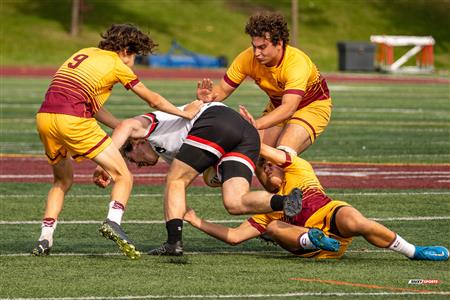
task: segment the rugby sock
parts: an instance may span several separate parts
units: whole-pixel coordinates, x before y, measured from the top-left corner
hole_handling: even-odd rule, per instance
[[[313,244],[310,240],[308,233],[309,232],[304,232],[299,238],[299,242],[301,247],[306,250],[311,250],[317,249],[317,247],[313,245]]]
[[[107,218],[108,219],[118,224],[119,226],[121,223],[122,217],[125,209],[124,205],[117,201],[110,201],[109,205],[109,209],[108,213]]]
[[[271,207],[273,211],[279,211],[283,210],[283,203],[285,196],[274,194],[276,195],[273,195],[270,201],[270,207]]]
[[[179,219],[172,219],[166,222],[166,227],[168,235],[168,240],[166,241],[170,244],[173,244],[179,241],[181,241],[182,237],[183,220]]]
[[[391,244],[390,244],[388,248],[394,251],[401,253],[410,258],[414,257],[415,250],[415,246],[409,243],[397,234],[394,240]]]
[[[39,241],[43,240],[45,239],[49,241],[49,246],[51,247],[53,243],[53,234],[56,227],[57,223],[56,219],[52,218],[44,218],[42,222],[41,229],[41,236],[39,237]]]

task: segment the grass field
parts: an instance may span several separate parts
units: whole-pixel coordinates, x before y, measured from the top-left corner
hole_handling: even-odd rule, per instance
[[[0,299],[214,299],[264,299],[303,298],[310,299],[339,297],[357,299],[377,298],[396,299],[425,299],[448,298],[450,294],[449,262],[440,263],[411,261],[398,254],[373,247],[360,238],[356,238],[343,259],[326,261],[299,259],[274,246],[254,240],[232,248],[185,225],[184,238],[186,255],[181,258],[142,257],[140,261],[132,261],[119,254],[113,243],[100,237],[97,230],[107,212],[108,192],[89,185],[75,185],[67,199],[55,236],[53,256],[36,259],[28,254],[40,232],[40,221],[49,184],[0,182]],[[448,85],[330,84],[334,103],[334,112],[328,129],[303,156],[310,161],[347,162],[418,163],[450,163],[450,98]],[[327,191],[332,198],[348,201],[367,216],[378,220],[415,244],[428,245],[437,244],[450,247],[450,190],[388,190],[354,190],[335,189]],[[42,149],[34,127],[34,117],[50,79],[1,78],[0,154],[41,155]],[[162,220],[162,187],[136,185],[125,217],[124,228],[144,251],[159,245],[165,239],[165,229]],[[247,216],[229,216],[221,205],[219,190],[196,187],[189,190],[188,203],[203,217],[235,226]],[[146,81],[147,85],[180,105],[194,97],[195,81]],[[147,108],[133,95],[117,87],[106,107],[118,116],[123,118],[146,112]],[[261,111],[266,101],[264,95],[251,84],[244,84],[228,102],[233,108],[245,103],[254,114]],[[409,279],[433,279],[441,281],[435,285],[409,285]],[[26,175],[26,160],[21,167]]]

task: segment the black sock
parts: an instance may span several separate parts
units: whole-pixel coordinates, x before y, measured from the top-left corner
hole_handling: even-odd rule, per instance
[[[283,203],[285,196],[281,195],[274,194],[276,195],[273,195],[270,201],[270,205],[273,211],[279,211],[283,210]]]
[[[181,241],[182,237],[182,233],[183,221],[180,219],[172,219],[166,222],[166,227],[168,235],[168,240],[166,241],[170,244],[173,244],[179,241]]]

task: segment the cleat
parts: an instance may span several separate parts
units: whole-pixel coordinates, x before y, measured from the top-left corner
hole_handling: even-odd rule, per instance
[[[332,238],[327,237],[321,230],[315,228],[311,228],[308,232],[308,236],[310,240],[313,244],[315,246],[319,249],[328,251],[335,252],[339,251],[340,246],[340,242]]]
[[[447,248],[440,246],[415,246],[415,251],[414,256],[410,259],[415,260],[419,260],[440,261],[445,261],[449,259],[449,251]]]
[[[136,259],[140,258],[141,254],[136,248],[134,244],[128,237],[121,227],[117,223],[107,219],[106,220],[99,229],[99,231],[104,237],[113,241],[117,244],[122,253],[131,259]]]
[[[170,244],[167,242],[164,243],[159,247],[151,250],[146,254],[150,255],[167,256],[179,256],[183,255],[183,248],[182,243],[183,242],[179,241],[174,244]]]
[[[49,245],[49,241],[46,239],[38,241],[37,242],[35,247],[32,251],[31,254],[35,256],[48,256],[50,252],[51,248]]]
[[[283,204],[283,210],[284,214],[288,217],[293,217],[299,213],[301,211],[302,207],[302,192],[299,188],[294,188],[286,197]]]

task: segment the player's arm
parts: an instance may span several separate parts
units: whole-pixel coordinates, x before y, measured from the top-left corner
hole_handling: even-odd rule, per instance
[[[282,101],[281,105],[276,108],[272,111],[268,113],[260,118],[256,120],[256,128],[259,130],[269,128],[273,126],[290,118],[296,111],[302,99],[302,97],[298,95],[294,94],[286,94],[282,96]]]
[[[128,138],[144,138],[147,133],[148,127],[151,121],[141,116],[132,118],[121,121],[114,130],[112,135],[112,139],[117,148],[121,149],[120,148],[124,145]]]
[[[244,221],[241,225],[236,228],[232,228],[210,222],[198,217],[193,209],[189,208],[188,209],[184,216],[184,220],[188,222],[193,226],[198,229],[213,237],[233,246],[241,243],[252,238],[258,237],[260,233],[257,229],[252,226],[248,221]]]
[[[118,119],[109,112],[106,108],[102,107],[101,107],[94,116],[96,120],[112,129],[116,128],[117,126],[120,122],[120,120]]]
[[[223,101],[231,95],[235,89],[235,88],[226,83],[223,78],[218,85],[213,85],[212,79],[206,78],[198,82],[197,87],[197,98],[205,102]]]
[[[150,90],[141,82],[132,87],[133,92],[145,101],[153,108],[164,112],[182,117],[190,120],[190,119],[194,118],[201,108],[203,104],[203,102],[199,100],[195,100],[189,104],[182,110],[179,109],[170,102],[160,95]]]
[[[290,158],[286,152],[272,147],[267,145],[263,143],[261,143],[260,156],[265,159],[279,166],[284,165]]]

